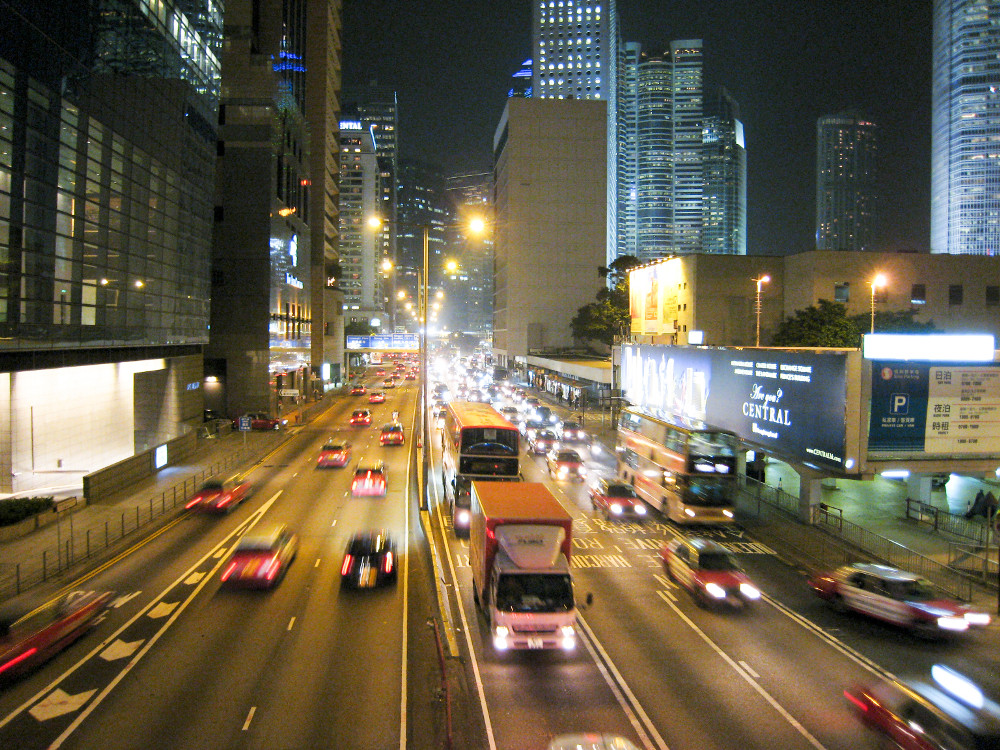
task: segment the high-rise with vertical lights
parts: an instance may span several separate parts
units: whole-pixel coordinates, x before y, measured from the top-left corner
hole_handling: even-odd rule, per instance
[[[746,255],[747,239],[746,191],[747,185],[747,166],[743,127],[737,103],[728,91],[722,89],[706,96],[702,132],[703,188],[702,227],[702,251],[706,253]]]
[[[877,126],[869,120],[849,113],[819,117],[817,128],[816,250],[870,251],[875,249],[877,210]]]
[[[605,72],[609,70],[607,48],[609,12],[613,12],[613,0],[533,0],[533,78],[532,93],[534,98],[579,99],[603,99],[606,85]]]
[[[346,322],[372,323],[375,318],[381,323],[385,309],[381,267],[380,232],[369,224],[369,220],[377,214],[382,197],[379,166],[371,130],[359,121],[343,120],[339,123],[340,139],[339,206],[339,251],[340,273],[338,285],[343,295],[343,315]]]
[[[1000,135],[1000,3],[995,0],[935,0],[933,30],[931,207],[931,253],[1000,255],[1000,158],[997,146]]]

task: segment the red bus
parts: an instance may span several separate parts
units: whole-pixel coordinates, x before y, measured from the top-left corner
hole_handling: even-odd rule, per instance
[[[443,430],[442,481],[456,535],[463,536],[468,535],[471,500],[471,484],[472,480],[515,481],[520,479],[519,462],[519,429],[488,404],[477,402],[457,401],[449,403],[446,410]]]

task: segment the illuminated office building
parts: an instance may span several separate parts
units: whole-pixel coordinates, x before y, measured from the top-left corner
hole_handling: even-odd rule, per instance
[[[342,120],[340,125],[339,224],[339,254],[341,270],[339,286],[343,294],[343,312],[346,322],[383,323],[385,307],[382,277],[381,233],[370,226],[368,222],[378,212],[382,195],[378,162],[371,130],[358,121]]]
[[[816,250],[833,250],[870,251],[874,249],[877,215],[877,131],[874,122],[849,114],[819,117],[817,125]]]
[[[1000,160],[997,149],[1000,132],[1000,4],[996,0],[935,0],[933,30],[931,195],[931,253],[1000,255]]]
[[[533,68],[532,93],[535,98],[603,99],[606,83],[604,76],[607,60],[607,45],[610,15],[614,13],[614,0],[533,0]]]

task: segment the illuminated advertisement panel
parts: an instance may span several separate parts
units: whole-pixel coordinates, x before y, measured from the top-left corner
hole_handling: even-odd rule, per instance
[[[995,455],[1000,445],[1000,365],[945,365],[919,362],[873,361],[868,453],[922,453],[932,455]]]
[[[678,297],[678,280],[681,267],[679,262],[667,261],[638,268],[629,272],[629,287],[631,330],[635,333],[655,335],[676,333],[679,306]]]
[[[626,345],[622,353],[622,384],[627,400],[654,415],[684,422],[702,421],[712,426],[734,431],[741,438],[789,460],[842,470],[845,459],[847,354],[797,353],[773,350],[692,348],[650,345]]]

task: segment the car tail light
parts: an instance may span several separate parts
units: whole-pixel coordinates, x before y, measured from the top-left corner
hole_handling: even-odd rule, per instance
[[[217,507],[223,507],[229,504],[233,499],[232,493],[225,493],[217,503]]]
[[[353,564],[353,558],[351,554],[347,554],[344,558],[341,571],[341,575],[343,576],[348,574]]]
[[[393,566],[393,556],[392,552],[387,552],[384,558],[382,567],[384,573],[388,574],[392,572]]]
[[[222,574],[221,579],[224,582],[228,580],[239,564],[235,561],[232,561]]]
[[[193,498],[185,505],[185,509],[189,509],[200,503],[203,498],[199,495]]]
[[[0,673],[33,656],[38,651],[37,647],[32,647],[8,662],[0,666]]]
[[[264,571],[266,571],[266,576],[267,580],[274,580],[280,568],[280,564],[279,555],[275,554],[264,567]]]
[[[867,712],[869,708],[868,703],[860,697],[856,696],[848,690],[844,690],[843,693],[844,697],[859,709],[864,712]]]

